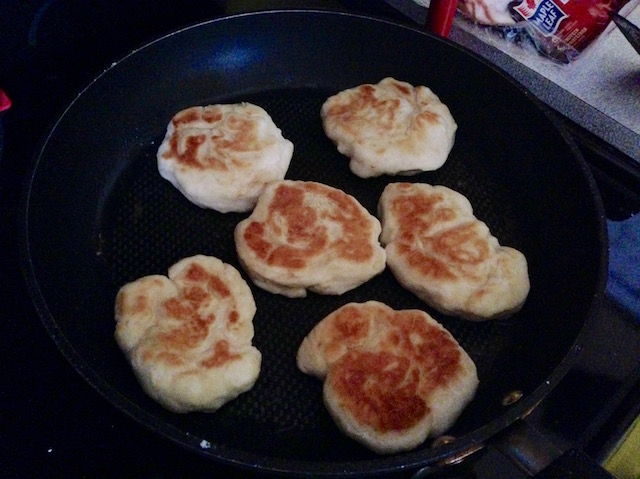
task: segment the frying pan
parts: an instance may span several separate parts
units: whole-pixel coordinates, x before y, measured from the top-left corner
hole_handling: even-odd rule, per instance
[[[454,44],[405,26],[358,15],[320,11],[277,11],[227,17],[190,27],[152,42],[111,65],[73,100],[44,139],[25,189],[22,219],[22,258],[29,289],[44,326],[71,365],[113,405],[162,436],[214,460],[260,472],[324,475],[369,475],[436,464],[481,445],[531,410],[554,387],[578,356],[603,291],[607,264],[604,214],[595,185],[574,144],[531,95],[500,72]],[[353,194],[373,214],[382,188],[394,178],[359,179],[348,171],[347,161],[324,135],[318,110],[327,96],[345,88],[380,80],[387,76],[431,87],[449,107],[459,126],[455,146],[442,169],[402,180],[444,184],[466,195],[501,243],[521,249],[529,260],[531,291],[523,310],[510,319],[481,323],[467,322],[439,314],[400,287],[388,271],[345,295],[291,299],[271,294],[251,285],[258,307],[254,343],[263,354],[263,368],[255,387],[213,414],[172,414],[144,395],[113,338],[115,295],[120,285],[144,275],[162,273],[180,258],[199,253],[216,256],[239,268],[231,231],[246,214],[221,214],[192,205],[156,172],[155,154],[172,114],[191,105],[248,101],[264,107],[296,148],[287,178],[321,181]],[[302,339],[321,318],[346,302],[378,299],[395,308],[422,308],[446,326],[476,362],[480,380],[478,394],[449,432],[456,439],[433,448],[431,439],[410,453],[377,456],[339,433],[322,404],[320,382],[297,371],[294,355]],[[515,391],[523,393],[520,400],[505,406],[502,399]]]

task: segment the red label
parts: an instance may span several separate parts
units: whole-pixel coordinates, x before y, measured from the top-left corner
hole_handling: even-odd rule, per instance
[[[578,51],[582,51],[605,29],[609,22],[609,11],[618,11],[629,0],[525,0],[515,7],[515,11],[531,24],[540,33],[546,37],[554,36],[553,43],[561,42],[574,48]]]

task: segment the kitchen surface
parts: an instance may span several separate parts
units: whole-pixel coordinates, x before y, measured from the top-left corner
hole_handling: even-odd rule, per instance
[[[3,2],[0,6],[0,87],[5,94],[0,115],[0,280],[1,342],[0,353],[0,463],[3,477],[17,478],[30,477],[263,477],[257,465],[222,464],[171,440],[117,408],[85,380],[63,356],[35,310],[25,280],[24,251],[20,243],[26,182],[45,137],[67,105],[96,77],[139,47],[168,33],[202,21],[255,10],[301,6],[377,17],[424,31],[427,8],[410,0],[303,2],[271,1],[138,1],[114,4],[104,1],[25,0]],[[588,51],[575,63],[583,65],[578,79],[566,73],[567,68],[505,45],[494,33],[466,22],[457,15],[449,39],[503,69],[549,107],[576,142],[597,185],[606,217],[609,269],[600,306],[575,363],[555,387],[523,421],[539,440],[539,468],[566,452],[560,462],[537,477],[563,477],[563,467],[569,464],[576,470],[586,463],[604,465],[621,479],[639,477],[640,438],[633,425],[640,413],[640,154],[640,58],[612,26],[604,34],[621,59],[613,62],[625,70],[626,83],[617,83],[614,90],[595,85],[583,98],[571,88],[584,79],[601,80],[598,71],[611,71],[613,60],[604,47]],[[500,438],[455,465],[419,471],[418,477],[479,478],[523,478],[529,476],[504,456],[505,445]],[[383,477],[412,478],[418,471],[399,468]],[[629,19],[640,25],[639,7],[627,11]],[[576,477],[607,477],[584,471]],[[602,102],[601,90],[616,98]]]
[[[533,41],[522,37],[521,32],[514,26],[507,27],[478,25],[459,12],[452,21],[455,27],[449,38],[501,67],[548,105],[579,126],[635,161],[640,161],[640,117],[637,113],[640,109],[640,79],[638,75],[639,55],[618,28],[611,21],[600,35],[571,61],[560,61],[539,52]],[[421,25],[426,23],[428,0],[405,1],[401,0],[390,0],[389,3]],[[624,4],[620,11],[628,20],[637,25],[640,21],[640,8],[637,1],[631,1]]]

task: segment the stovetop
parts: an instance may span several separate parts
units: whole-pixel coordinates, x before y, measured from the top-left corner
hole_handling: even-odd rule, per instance
[[[0,161],[0,250],[3,259],[0,275],[1,322],[0,455],[4,477],[235,477],[248,477],[245,473],[197,456],[158,436],[112,407],[77,374],[55,347],[33,309],[20,271],[17,235],[18,215],[22,186],[39,143],[60,112],[87,83],[111,63],[142,44],[178,28],[229,13],[245,10],[251,2],[142,0],[128,2],[41,0],[22,0],[0,4],[0,85],[13,99],[13,107],[1,116],[5,144]],[[595,143],[595,147],[581,134],[581,147],[594,173],[605,204],[610,240],[610,276],[597,328],[587,342],[580,361],[549,396],[526,420],[560,450],[576,449],[601,462],[640,409],[640,214],[640,170],[607,145]],[[488,448],[444,473],[445,477],[512,478],[525,477],[495,450]],[[333,2],[256,2],[262,7],[299,5],[328,7],[386,17],[409,24],[409,20],[383,2],[339,1]]]

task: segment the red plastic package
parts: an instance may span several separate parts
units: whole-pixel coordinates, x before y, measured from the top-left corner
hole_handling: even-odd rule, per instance
[[[497,0],[460,0],[460,10],[462,14],[477,23],[509,31],[504,37],[520,40],[524,37],[530,39],[540,53],[563,63],[569,63],[579,56],[605,29],[610,22],[609,11],[619,12],[630,0],[517,0],[513,1]]]

